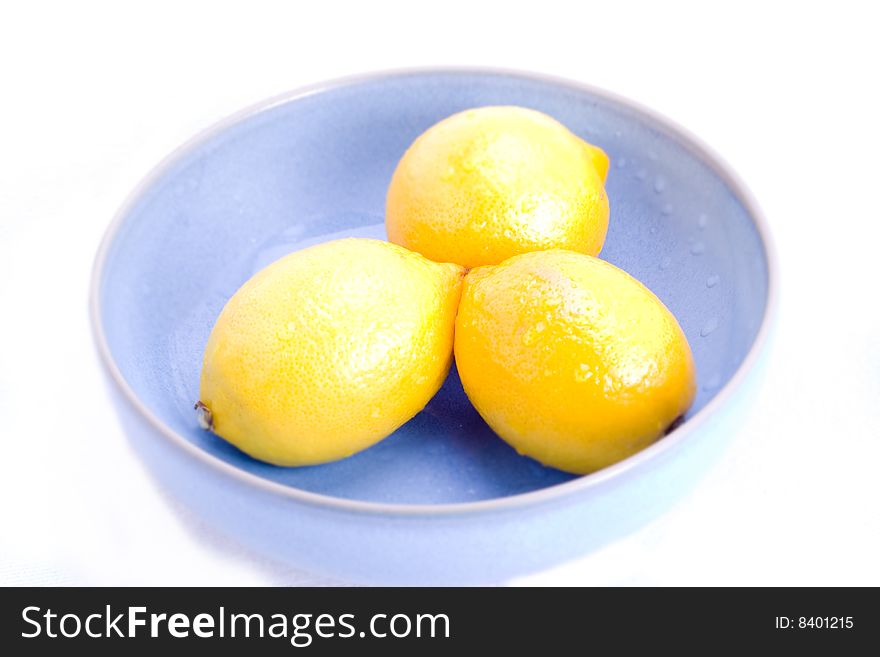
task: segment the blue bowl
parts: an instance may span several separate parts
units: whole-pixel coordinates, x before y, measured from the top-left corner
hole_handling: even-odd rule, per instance
[[[469,583],[498,581],[572,558],[635,529],[664,510],[691,487],[733,434],[738,410],[756,386],[743,384],[759,357],[777,287],[767,230],[753,201],[729,169],[695,139],[643,107],[577,83],[528,74],[485,70],[425,70],[374,74],[326,83],[268,101],[222,122],[175,152],[138,187],[108,230],[95,262],[91,309],[96,338],[128,437],[161,484],[216,526],[267,553],[299,567],[343,579],[382,583]],[[683,424],[642,453],[592,475],[575,477],[520,456],[494,435],[468,403],[454,369],[443,388],[421,413],[383,442],[347,460],[315,467],[281,468],[258,462],[198,427],[194,410],[203,348],[214,321],[227,299],[257,270],[293,249],[344,236],[384,237],[384,196],[394,167],[411,141],[435,122],[464,108],[510,103],[542,110],[606,151],[613,161],[607,184],[611,205],[610,229],[602,255],[649,286],[677,316],[691,344],[697,365],[699,393]]]

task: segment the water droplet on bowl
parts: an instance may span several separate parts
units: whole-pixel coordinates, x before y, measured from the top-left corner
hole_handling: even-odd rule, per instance
[[[672,214],[673,212],[673,208],[671,204],[667,203],[662,206],[661,211],[662,215],[668,216]]]
[[[655,179],[653,187],[655,192],[659,194],[663,192],[666,188],[667,184],[666,180],[661,176],[659,176]]]
[[[659,266],[660,270],[664,270],[668,269],[671,264],[671,260],[672,259],[667,256],[662,258],[659,264]]]
[[[704,230],[708,223],[708,216],[705,214],[700,214],[698,218],[698,225],[699,229]]]
[[[719,374],[715,374],[705,381],[702,387],[704,391],[710,391],[718,388],[721,382],[720,376]]]
[[[712,288],[716,286],[720,281],[720,275],[715,274],[708,277],[706,281],[706,285],[708,288]]]
[[[639,180],[643,181],[646,180],[647,176],[647,171],[644,169],[640,169],[640,170],[636,172],[635,177]]]
[[[705,245],[702,241],[697,241],[692,244],[690,251],[692,255],[698,255],[702,254],[705,250]]]
[[[622,157],[617,160],[616,165],[617,169],[622,169],[626,167],[627,161],[625,157]]]
[[[718,327],[719,323],[717,318],[713,317],[708,320],[703,326],[700,331],[701,337],[706,337],[715,331]]]

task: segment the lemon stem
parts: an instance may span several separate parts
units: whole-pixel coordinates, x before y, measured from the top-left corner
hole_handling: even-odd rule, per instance
[[[199,426],[203,429],[208,431],[212,431],[214,427],[213,420],[213,416],[211,410],[201,401],[197,401],[194,407],[197,412],[197,418]]]

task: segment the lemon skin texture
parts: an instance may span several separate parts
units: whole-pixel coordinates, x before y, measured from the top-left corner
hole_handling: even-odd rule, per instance
[[[619,268],[598,259],[570,251],[553,250],[516,256],[499,265],[473,269],[466,277],[456,324],[455,357],[462,383],[471,402],[493,430],[519,452],[552,467],[578,474],[590,473],[628,457],[652,443],[691,405],[695,394],[695,370],[690,345],[673,315],[651,291]]]
[[[517,254],[538,250],[562,248],[597,256],[604,242],[608,225],[609,205],[604,183],[610,161],[601,148],[588,144],[551,117],[533,110],[509,106],[492,106],[463,111],[436,124],[416,139],[396,166],[386,197],[386,227],[389,239],[439,262],[455,262],[468,268],[497,263]]]
[[[200,400],[210,413],[212,431],[255,458],[278,465],[292,466],[322,463],[349,456],[380,441],[420,411],[441,386],[451,362],[455,311],[460,297],[463,269],[456,265],[435,263],[391,243],[366,239],[343,239],[314,246],[288,255],[255,274],[230,299],[219,316],[207,342],[201,375]]]

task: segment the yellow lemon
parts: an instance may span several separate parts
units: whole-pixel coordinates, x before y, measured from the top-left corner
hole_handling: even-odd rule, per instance
[[[439,264],[387,242],[364,239],[343,239],[314,246],[288,255],[255,274],[226,304],[210,335],[204,355],[199,402],[200,423],[253,457],[279,465],[317,464],[349,456],[380,441],[421,410],[442,384],[451,362],[455,311],[459,300],[463,270],[455,264]]]
[[[583,141],[557,121],[540,112],[519,107],[503,106],[466,110],[437,123],[415,140],[397,165],[388,190],[386,205],[386,228],[390,240],[440,262],[454,262],[467,267],[499,263],[512,256],[530,251],[563,248],[597,256],[603,244],[608,226],[609,206],[604,184],[610,162],[602,150]]]
[[[466,276],[456,323],[455,360],[467,395],[491,428],[518,451],[552,467],[575,473],[588,473],[628,457],[658,439],[690,406],[695,394],[695,369],[689,345],[675,318],[656,296],[627,273],[599,259],[570,251],[552,250],[516,256],[499,265],[474,269]]]

